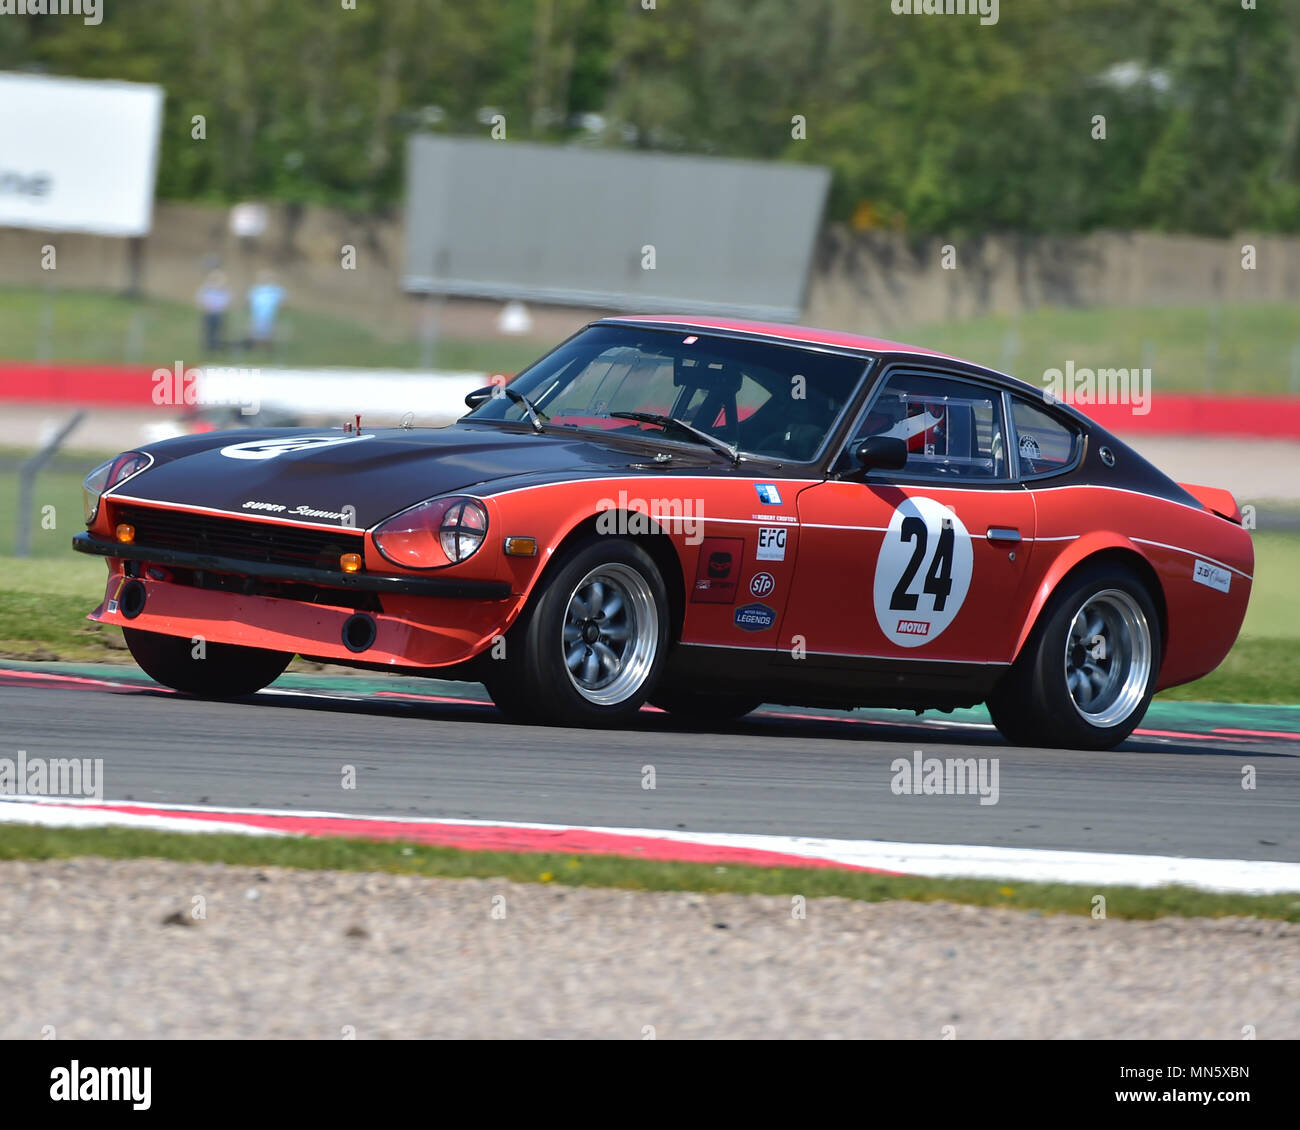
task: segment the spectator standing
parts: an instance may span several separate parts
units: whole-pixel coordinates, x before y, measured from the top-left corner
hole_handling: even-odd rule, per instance
[[[250,345],[269,351],[273,346],[276,326],[279,311],[286,298],[286,291],[277,284],[271,271],[259,271],[257,283],[249,291],[247,297],[249,307],[250,331]]]
[[[198,291],[196,301],[201,314],[204,348],[209,353],[215,353],[223,348],[225,318],[231,304],[231,293],[224,273],[219,270],[211,270]]]

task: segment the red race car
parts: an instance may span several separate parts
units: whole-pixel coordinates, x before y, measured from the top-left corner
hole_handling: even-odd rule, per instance
[[[948,709],[987,701],[998,728],[1013,743],[1107,749],[1131,733],[1157,690],[1199,678],[1218,666],[1235,641],[1248,604],[1254,553],[1238,507],[1227,491],[1176,483],[1089,419],[1022,381],[922,349],[839,333],[708,318],[606,318],[585,328],[510,382],[470,395],[470,413],[448,428],[246,430],[182,437],[123,454],[87,477],[87,529],[74,548],[108,558],[109,586],[92,620],[120,626],[139,665],[161,683],[199,696],[242,696],[273,682],[293,657],[483,683],[508,718],[572,725],[616,725],[648,701],[697,722],[736,718],[762,703]]]

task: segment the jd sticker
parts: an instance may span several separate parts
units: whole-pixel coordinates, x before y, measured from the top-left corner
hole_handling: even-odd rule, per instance
[[[285,454],[371,439],[373,435],[335,435],[331,436],[296,436],[249,441],[224,447],[219,453],[228,458],[246,460],[266,460]]]
[[[929,644],[953,622],[969,590],[973,567],[973,551],[968,530],[954,512],[930,497],[908,498],[895,509],[877,559],[873,593],[876,618],[886,637],[898,646],[910,648]]]

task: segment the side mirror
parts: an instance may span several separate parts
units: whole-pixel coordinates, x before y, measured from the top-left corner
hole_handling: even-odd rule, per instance
[[[901,438],[879,435],[866,438],[854,449],[854,455],[859,464],[867,470],[881,469],[888,470],[899,470],[905,466],[908,455],[907,442]]]
[[[492,398],[498,386],[489,385],[466,394],[464,402],[469,409],[474,409]]]

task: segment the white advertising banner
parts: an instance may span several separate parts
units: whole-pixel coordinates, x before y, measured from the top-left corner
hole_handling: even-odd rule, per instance
[[[164,93],[160,86],[121,82],[0,73],[0,226],[84,232],[123,237],[144,235],[150,230]]]

